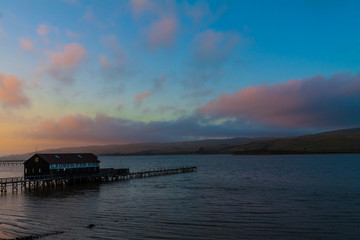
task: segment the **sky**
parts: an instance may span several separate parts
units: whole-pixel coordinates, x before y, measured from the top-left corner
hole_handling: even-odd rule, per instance
[[[214,138],[247,137],[277,137],[292,136],[360,126],[360,34],[359,1],[304,0],[286,1],[241,1],[237,0],[217,1],[104,0],[100,1],[62,0],[1,0],[0,5],[0,155],[16,154],[57,147],[155,142],[184,141]]]

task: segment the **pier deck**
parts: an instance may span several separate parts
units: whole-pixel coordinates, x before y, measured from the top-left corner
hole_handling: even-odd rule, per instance
[[[101,173],[90,175],[50,175],[38,176],[26,177],[0,178],[0,193],[6,193],[8,187],[11,187],[12,191],[15,191],[29,189],[33,189],[51,186],[85,182],[106,182],[124,180],[128,180],[136,178],[142,178],[159,176],[176,174],[194,172],[198,169],[194,165],[189,167],[183,167],[151,170],[132,172],[125,174],[119,172],[118,169],[102,169]]]
[[[26,161],[24,160],[0,160],[0,166],[3,165],[21,165]]]

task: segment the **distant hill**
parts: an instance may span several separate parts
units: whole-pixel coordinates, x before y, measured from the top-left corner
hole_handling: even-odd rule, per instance
[[[210,154],[221,153],[241,143],[252,141],[255,139],[253,138],[232,138],[228,139],[213,139],[194,141],[175,142],[165,143],[142,143],[118,145],[91,146],[50,149],[39,151],[37,153],[77,153],[90,152],[99,155],[168,155],[191,154]],[[26,159],[33,155],[34,152],[25,154],[7,156],[0,159]]]
[[[354,129],[349,129],[333,131],[316,134],[285,138],[270,139],[255,141],[239,144],[228,150],[235,154],[303,154],[326,153],[360,153],[360,128],[352,128]]]
[[[143,143],[120,145],[90,146],[65,148],[53,149],[49,149],[38,152],[40,153],[79,153],[90,152],[99,155],[107,156],[126,155],[169,155],[192,154],[250,154],[306,154],[329,153],[360,153],[360,128],[340,130],[296,137],[264,139],[244,138],[218,139],[164,143]],[[0,159],[15,159],[20,160],[29,158],[34,152],[28,154],[7,156]]]

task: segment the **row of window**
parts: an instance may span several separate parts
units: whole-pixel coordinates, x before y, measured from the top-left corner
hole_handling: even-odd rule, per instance
[[[74,164],[52,164],[50,165],[50,169],[60,169],[77,168],[82,168],[95,167],[99,167],[99,163],[78,163]]]
[[[36,169],[32,168],[32,173],[36,173],[34,172],[37,171]],[[25,174],[29,173],[28,172],[28,170],[26,167],[25,169]],[[38,171],[38,173],[41,173],[41,168],[39,168]]]

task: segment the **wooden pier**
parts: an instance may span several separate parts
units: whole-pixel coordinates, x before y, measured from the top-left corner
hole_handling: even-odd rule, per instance
[[[3,165],[21,165],[26,161],[24,160],[0,160],[0,166]]]
[[[160,176],[176,174],[194,172],[198,169],[194,165],[189,167],[183,167],[164,169],[151,170],[134,172],[125,173],[125,174],[118,169],[101,169],[100,173],[91,175],[68,175],[64,176],[56,175],[50,175],[26,177],[0,178],[0,193],[6,193],[9,187],[13,192],[21,190],[34,189],[62,185],[78,183],[95,182],[107,182],[124,180],[128,180],[136,178],[142,178]]]

